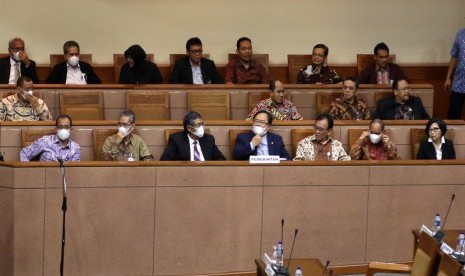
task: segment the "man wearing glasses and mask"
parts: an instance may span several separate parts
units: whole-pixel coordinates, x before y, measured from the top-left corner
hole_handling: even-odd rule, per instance
[[[65,161],[81,161],[81,150],[79,145],[69,138],[72,127],[72,120],[70,116],[66,115],[60,115],[56,120],[56,135],[48,135],[40,138],[27,147],[21,150],[20,155],[20,161],[30,161],[38,158],[41,161],[58,161],[58,157]]]
[[[51,121],[52,117],[45,102],[33,95],[33,82],[28,76],[21,76],[17,82],[17,93],[4,98],[0,102],[0,121]]]
[[[205,133],[204,126],[205,125],[199,113],[192,111],[185,115],[183,121],[184,131],[170,134],[167,146],[160,159],[162,161],[174,160],[195,161],[226,160],[224,156],[215,144],[215,140],[213,136]]]
[[[33,82],[38,83],[39,81],[36,72],[36,63],[32,60],[30,60],[26,51],[25,50],[25,43],[21,38],[17,37],[10,40],[8,46],[8,52],[10,56],[4,58],[0,58],[0,84],[16,84],[18,79],[22,76],[26,76],[30,78]]]
[[[269,132],[269,129],[272,123],[273,118],[271,114],[266,111],[262,110],[255,115],[253,119],[253,126],[252,131],[246,133],[238,134],[233,154],[234,160],[248,160],[251,155],[277,155],[289,161],[290,157],[286,150],[281,136]]]
[[[332,116],[326,113],[317,116],[314,126],[315,134],[301,140],[298,144],[294,161],[320,161],[324,160],[333,161],[350,161],[351,159],[344,150],[341,142],[330,137],[334,122]]]
[[[189,39],[186,44],[186,52],[187,56],[176,61],[171,77],[170,82],[174,84],[180,83],[187,84],[220,84],[224,83],[222,78],[218,72],[214,62],[211,60],[202,57],[203,50],[201,40],[197,37]]]
[[[153,160],[153,156],[151,155],[147,146],[140,136],[133,133],[135,126],[135,114],[130,110],[125,110],[120,113],[118,121],[118,133],[106,138],[102,150],[102,160],[107,161],[149,161]]]

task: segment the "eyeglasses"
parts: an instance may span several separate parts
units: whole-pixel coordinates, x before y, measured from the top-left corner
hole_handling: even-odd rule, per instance
[[[325,55],[323,54],[312,54],[313,57],[325,57]]]
[[[328,130],[320,127],[315,126],[313,127],[316,132],[324,132]]]
[[[261,120],[256,119],[252,122],[256,125],[261,126],[265,126],[269,123],[268,122]]]
[[[190,50],[188,51],[194,54],[202,54],[203,50],[201,49],[197,49],[199,50]]]
[[[25,48],[23,47],[18,47],[14,48],[9,48],[15,52],[24,51],[25,51]]]
[[[435,128],[431,128],[430,127],[429,132],[436,132],[440,130],[440,128],[434,127]]]

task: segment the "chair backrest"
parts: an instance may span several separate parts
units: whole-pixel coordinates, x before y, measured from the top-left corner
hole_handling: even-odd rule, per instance
[[[317,107],[317,114],[321,114],[324,113],[329,112],[331,102],[337,98],[341,97],[342,93],[343,92],[318,92],[316,93]]]
[[[248,104],[249,114],[257,104],[259,102],[270,97],[270,93],[267,91],[249,91],[248,94]]]
[[[0,58],[8,57],[11,55],[8,53],[0,53]]]
[[[424,129],[415,128],[411,128],[410,131],[410,135],[411,155],[411,159],[416,159],[420,144],[422,142],[427,138],[427,136]]]
[[[94,161],[99,161],[103,160],[102,157],[102,149],[106,138],[117,133],[119,131],[115,128],[113,129],[93,129],[93,155]]]
[[[458,262],[453,257],[448,254],[446,254],[443,252],[441,252],[440,257],[441,259],[437,275],[440,276],[457,276],[461,275],[461,270],[463,269],[463,265]]]
[[[210,120],[230,120],[230,97],[228,92],[217,92],[213,93],[209,92],[200,92],[192,91],[188,93],[188,111],[195,111],[201,114],[203,119]]]
[[[233,160],[233,153],[237,138],[237,135],[248,132],[251,130],[249,129],[230,129],[229,132],[229,138],[230,156],[230,160]]]
[[[438,254],[440,247],[439,243],[435,239],[424,232],[421,232],[418,247],[415,254],[413,261],[411,275],[414,276],[427,276],[432,275],[433,266],[436,258]]]
[[[291,132],[292,149],[292,153],[293,157],[295,157],[298,144],[301,140],[305,138],[315,134],[315,130],[313,129],[292,129]]]
[[[184,53],[182,54],[171,54],[169,55],[170,63],[170,72],[172,72],[176,61],[179,59],[183,58],[187,55]],[[204,58],[209,59],[210,55],[207,53],[205,53],[201,55]]]
[[[255,54],[254,52],[253,57],[253,58],[262,64],[265,68],[267,73],[269,73],[269,55],[267,54]],[[232,53],[228,54],[228,63],[233,60],[237,58],[237,54],[236,53],[230,54]]]
[[[146,120],[170,120],[169,99],[169,91],[143,91],[137,90],[135,91],[126,91],[126,108],[132,110],[135,114],[137,121]]]
[[[185,131],[184,130],[183,128],[178,128],[174,129],[170,128],[169,129],[165,129],[165,145],[167,145],[169,140],[169,136],[174,133],[181,132]],[[206,128],[205,131],[205,133],[210,134],[211,132],[212,131],[208,128]]]
[[[113,54],[114,67],[115,83],[119,83],[119,78],[121,70],[121,68],[126,62],[126,60],[124,54]],[[154,62],[154,54],[152,53],[150,54],[146,54],[146,60],[148,60],[152,62]]]
[[[60,92],[60,110],[61,114],[66,114],[70,116],[74,120],[104,120],[104,111],[103,96],[102,91],[93,91],[79,92],[75,91],[71,92],[70,91],[66,92]]]
[[[300,69],[312,63],[312,55],[288,55],[288,83],[293,84],[297,83],[298,75]]]
[[[52,70],[55,65],[64,61],[64,55],[62,54],[50,54],[50,67]],[[79,56],[79,60],[90,64],[91,66],[92,64],[92,54],[80,54]]]
[[[35,141],[40,138],[47,135],[55,135],[56,133],[56,129],[22,129],[21,132],[21,142],[22,148],[24,148],[28,146]]]
[[[374,62],[374,55],[372,54],[357,54],[357,75],[359,75],[366,66]],[[388,62],[395,63],[396,59],[396,58],[395,54],[391,54],[390,53]]]
[[[394,93],[391,91],[382,91],[380,92],[375,92],[375,101],[376,105],[378,104],[379,100],[386,98],[389,98],[394,96]]]

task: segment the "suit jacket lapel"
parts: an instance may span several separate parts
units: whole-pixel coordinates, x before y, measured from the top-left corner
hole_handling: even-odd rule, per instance
[[[190,83],[193,83],[192,68],[189,57],[187,56],[185,59],[185,61],[189,75],[188,78],[189,76]]]
[[[269,155],[275,155],[274,152],[274,137],[268,133],[267,135],[268,151]]]
[[[183,136],[184,149],[184,153],[187,158],[187,161],[190,161],[191,160],[190,151],[190,147],[189,140],[187,135],[189,134],[185,133]]]
[[[201,147],[201,150],[204,157],[205,161],[210,160],[209,155],[208,156],[206,150],[208,147],[208,145],[207,145],[205,136],[203,137],[198,140]]]

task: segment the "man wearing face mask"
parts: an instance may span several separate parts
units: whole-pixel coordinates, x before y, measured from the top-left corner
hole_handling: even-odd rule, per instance
[[[127,62],[121,67],[121,71],[119,79],[119,84],[155,84],[162,83],[163,79],[161,74],[156,64],[146,59],[146,53],[142,47],[138,45],[131,45],[124,53]]]
[[[8,46],[8,52],[10,56],[4,58],[0,58],[0,84],[16,84],[18,79],[22,76],[26,76],[30,78],[35,83],[39,83],[39,81],[36,72],[36,64],[33,60],[29,59],[27,52],[25,50],[25,43],[21,38],[17,37],[10,40]]]
[[[169,136],[169,140],[167,146],[160,159],[162,161],[175,160],[196,161],[227,160],[218,148],[212,135],[206,134],[204,130],[204,122],[199,113],[192,111],[185,114],[183,121],[184,131],[172,134]]]
[[[65,161],[81,161],[81,151],[80,146],[69,138],[72,127],[72,120],[70,116],[66,115],[60,115],[56,120],[56,135],[43,136],[25,148],[20,151],[20,161],[30,161],[38,158],[41,161],[56,161],[60,158]]]
[[[252,155],[277,155],[289,161],[290,157],[286,150],[281,136],[268,132],[272,122],[273,118],[271,114],[264,110],[261,110],[253,117],[253,126],[252,131],[246,133],[238,134],[233,154],[234,160],[247,160]]]
[[[352,160],[400,160],[400,156],[397,152],[397,147],[385,133],[384,130],[385,126],[383,121],[379,119],[374,119],[370,124],[369,131],[364,131],[356,142],[352,147],[350,151],[350,155]]]
[[[101,82],[100,78],[95,74],[91,65],[85,62],[79,60],[80,50],[79,44],[75,41],[68,41],[63,45],[64,57],[65,61],[56,65],[55,65],[45,83],[54,84],[100,84]]]
[[[151,155],[147,146],[140,136],[132,133],[135,127],[135,114],[130,110],[123,110],[119,116],[118,133],[106,138],[102,150],[102,160],[107,161],[149,161],[153,160],[153,156]]]
[[[0,100],[0,121],[51,121],[52,117],[47,106],[44,101],[38,98],[33,95],[33,82],[28,76],[21,76],[17,82],[17,93]]]

